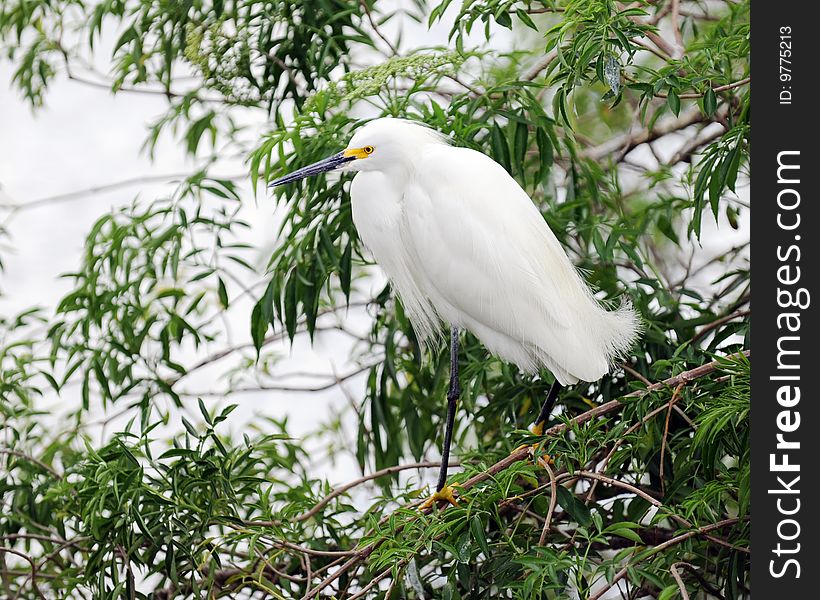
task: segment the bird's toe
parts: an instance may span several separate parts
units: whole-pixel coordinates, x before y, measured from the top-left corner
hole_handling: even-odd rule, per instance
[[[449,485],[437,491],[429,498],[425,502],[419,506],[419,510],[426,510],[431,508],[439,502],[444,500],[453,506],[458,506],[458,497],[455,488],[461,486],[456,483],[455,484]]]

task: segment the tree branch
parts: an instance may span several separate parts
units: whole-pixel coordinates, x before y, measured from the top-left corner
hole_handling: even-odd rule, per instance
[[[609,140],[599,145],[586,149],[580,153],[580,157],[600,160],[618,151],[620,156],[625,156],[630,151],[641,144],[651,142],[661,137],[678,131],[697,123],[704,121],[706,117],[696,106],[674,119],[667,119],[658,123],[653,128],[643,128]]]
[[[360,4],[363,9],[372,28],[376,34],[387,46],[392,53],[394,55],[398,54],[398,49],[381,31],[375,22],[366,0],[360,0]]]
[[[37,595],[43,600],[47,600],[45,595],[41,591],[38,586],[36,581],[37,575],[37,568],[36,564],[32,558],[24,553],[13,549],[0,546],[0,553],[8,553],[22,558],[28,562],[31,568],[30,577],[32,584],[32,586]],[[18,596],[20,591],[18,590]]]
[[[687,384],[699,378],[716,371],[724,361],[716,360],[656,383],[642,390],[637,390],[619,399],[612,400],[580,415],[572,419],[567,423],[562,423],[554,426],[544,432],[544,436],[553,436],[564,432],[571,425],[580,425],[590,420],[619,410],[622,406],[622,400],[628,398],[639,398],[655,391],[676,386],[681,383]],[[745,350],[725,358],[751,357],[751,350]]]
[[[323,391],[334,388],[340,384],[367,371],[376,365],[377,363],[364,365],[350,372],[340,376],[335,377],[330,381],[326,383],[309,386],[294,386],[275,384],[261,384],[257,386],[244,386],[228,389],[223,392],[209,390],[195,391],[181,391],[177,392],[180,396],[193,397],[202,397],[225,396],[238,393],[253,393],[265,391],[272,391],[302,393],[309,393]]]
[[[147,183],[169,183],[190,177],[192,173],[175,173],[162,175],[147,175],[130,178],[115,182],[66,193],[45,197],[21,204],[13,205],[10,210],[14,212],[20,212],[48,205],[61,203],[96,194]],[[244,178],[246,174],[237,174],[217,177],[218,179],[237,180]]]
[[[690,600],[686,587],[677,568],[678,563],[674,563],[670,568],[670,572],[677,584],[681,594],[682,600]]]
[[[0,454],[4,454],[20,458],[37,466],[51,474],[58,480],[62,480],[62,475],[52,467],[42,461],[22,452],[10,449],[0,448]]]

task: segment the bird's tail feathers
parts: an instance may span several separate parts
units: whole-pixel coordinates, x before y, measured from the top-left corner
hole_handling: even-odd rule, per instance
[[[630,301],[624,298],[618,307],[612,310],[607,310],[599,305],[599,313],[592,323],[597,335],[601,341],[609,367],[613,366],[615,362],[625,357],[643,331],[643,325],[642,320]]]

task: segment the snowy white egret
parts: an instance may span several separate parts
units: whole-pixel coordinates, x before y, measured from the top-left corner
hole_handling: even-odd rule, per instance
[[[443,135],[422,124],[396,118],[381,118],[367,123],[354,134],[346,150],[271,182],[273,187],[327,171],[358,171],[350,188],[353,220],[360,236],[386,274],[404,307],[422,344],[436,338],[442,320],[451,327],[451,371],[446,429],[436,499],[454,500],[452,490],[445,487],[454,416],[460,391],[458,373],[458,335],[461,328],[471,331],[494,354],[531,373],[545,366],[556,378],[533,428],[540,435],[562,385],[595,381],[608,372],[615,358],[627,351],[639,333],[639,319],[630,304],[623,301],[618,309],[608,312],[596,300],[528,195],[498,163],[474,150],[452,146]]]

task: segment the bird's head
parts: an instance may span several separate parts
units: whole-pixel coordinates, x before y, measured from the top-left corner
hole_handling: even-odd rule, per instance
[[[405,169],[424,153],[428,144],[443,144],[448,142],[444,136],[423,124],[403,119],[393,118],[381,118],[369,122],[357,130],[351,139],[346,149],[327,158],[297,170],[271,182],[270,187],[282,185],[314,175],[332,171],[389,171],[397,169]]]

